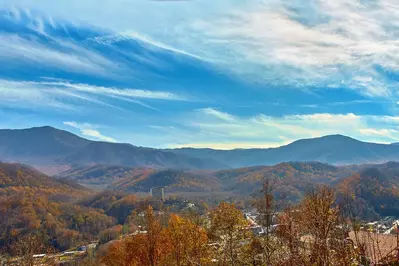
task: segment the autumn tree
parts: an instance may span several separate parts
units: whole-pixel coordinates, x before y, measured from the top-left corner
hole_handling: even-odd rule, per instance
[[[264,249],[262,241],[259,237],[252,235],[248,242],[242,249],[242,255],[240,259],[240,264],[243,265],[247,265],[256,266],[265,265],[262,256]]]
[[[347,265],[354,257],[352,250],[352,245],[348,241],[345,229],[341,222],[339,210],[335,203],[335,195],[333,189],[325,186],[321,186],[306,193],[301,203],[297,207],[285,211],[280,217],[279,235],[284,239],[287,246],[289,256],[288,265],[315,265],[319,266],[330,265]]]
[[[204,229],[198,226],[189,220],[178,216],[173,214],[169,220],[167,231],[168,238],[170,239],[171,249],[172,247],[171,256],[171,260],[168,262],[172,264],[170,265],[175,265],[179,266],[184,265],[201,265],[206,261],[207,243],[208,239],[206,233]]]
[[[117,225],[100,232],[99,234],[99,238],[100,244],[102,244],[118,238],[121,234],[123,229],[122,225]]]
[[[129,265],[129,260],[128,255],[127,257],[126,243],[122,241],[115,241],[107,245],[107,249],[105,253],[101,258],[101,263],[102,263],[108,266],[122,266]],[[136,264],[130,263],[130,265],[139,265],[137,264]],[[137,247],[141,247],[141,245]]]
[[[244,238],[244,228],[247,224],[241,211],[236,208],[234,204],[230,204],[222,201],[216,209],[211,212],[211,220],[212,226],[211,231],[221,240],[222,244],[222,252],[221,256],[222,261],[222,265],[239,265],[237,263],[240,245],[240,241]]]
[[[310,243],[310,262],[316,265],[331,265],[331,260],[329,242],[335,230],[339,224],[339,212],[337,207],[334,207],[335,199],[334,191],[330,188],[324,186],[306,193],[305,197],[303,201],[302,210],[303,218],[302,222],[306,233],[306,230],[312,237]]]
[[[298,265],[304,265],[304,262],[302,258],[302,241],[301,237],[304,233],[301,225],[301,221],[303,217],[299,209],[295,208],[286,208],[279,216],[279,224],[277,230],[277,236],[283,245],[281,248],[286,250],[286,254],[283,265],[295,266]]]
[[[166,230],[162,227],[159,218],[155,215],[151,206],[148,206],[145,213],[143,228],[145,231],[139,234],[128,237],[122,241],[116,241],[110,244],[108,251],[102,258],[101,262],[109,266],[118,265],[127,265],[131,266],[148,265],[152,266],[165,265],[164,262],[171,249],[169,241],[167,237]]]
[[[34,233],[25,235],[20,237],[18,241],[14,242],[11,247],[12,253],[21,258],[22,266],[34,266],[34,260],[33,255],[38,254],[49,254],[54,252],[54,249],[48,244],[48,240],[46,236],[39,232],[35,234]]]

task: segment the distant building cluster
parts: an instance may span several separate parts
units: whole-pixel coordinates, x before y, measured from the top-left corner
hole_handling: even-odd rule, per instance
[[[165,196],[164,187],[154,187],[150,189],[150,196],[157,200],[164,201],[165,201]]]
[[[395,217],[392,216],[388,216],[378,221],[370,222],[362,226],[361,229],[364,230],[376,233],[385,234],[395,234],[398,232],[399,222]]]

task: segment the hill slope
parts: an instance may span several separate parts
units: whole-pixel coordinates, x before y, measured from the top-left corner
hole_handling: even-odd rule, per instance
[[[339,194],[353,200],[352,204],[356,206],[356,215],[361,216],[367,216],[371,217],[377,213],[383,216],[395,216],[399,217],[399,163],[395,162],[389,162],[389,163],[367,167],[359,172],[339,181],[336,187]]]
[[[0,249],[11,254],[16,251],[13,248],[13,244],[19,241],[27,241],[23,237],[28,237],[39,232],[41,237],[38,241],[42,241],[46,245],[50,244],[57,249],[64,250],[79,245],[83,239],[88,240],[98,236],[99,232],[115,225],[115,219],[104,214],[103,210],[97,210],[74,204],[78,199],[82,199],[87,196],[91,196],[92,192],[72,182],[68,182],[61,180],[57,180],[47,176],[30,167],[18,164],[0,163]],[[45,252],[43,249],[35,252]],[[40,246],[40,243],[34,243]],[[48,239],[52,240],[50,243]]]
[[[20,193],[24,193],[32,195],[39,194],[43,196],[49,196],[65,199],[76,199],[77,196],[86,196],[91,192],[77,183],[65,180],[59,180],[49,177],[38,171],[28,166],[18,164],[0,163],[0,196],[13,195]]]
[[[148,192],[153,187],[164,186],[168,192],[176,191],[179,192],[193,192],[216,191],[221,190],[222,187],[218,179],[213,176],[212,175],[200,172],[191,172],[171,169],[158,171],[153,169],[135,169],[125,177],[114,182],[109,188],[113,190],[128,192],[136,192],[141,191]]]
[[[167,170],[158,171],[153,169],[132,169],[124,173],[125,177],[116,179],[109,188],[116,191],[131,192],[144,191],[148,192],[151,187],[162,186],[166,187],[167,191],[180,191],[178,192],[191,191],[199,192],[208,191],[218,191],[233,192],[242,195],[248,195],[258,191],[266,179],[273,180],[275,183],[277,193],[289,193],[292,199],[299,198],[306,189],[317,184],[331,184],[355,172],[356,167],[337,167],[316,162],[312,163],[293,162],[291,163],[283,163],[273,166],[260,166],[212,172]]]

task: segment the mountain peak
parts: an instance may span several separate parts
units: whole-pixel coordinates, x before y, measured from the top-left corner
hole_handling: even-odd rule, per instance
[[[339,134],[335,134],[331,135],[327,135],[319,137],[314,138],[310,138],[300,139],[295,141],[290,144],[286,145],[287,146],[303,144],[309,145],[310,144],[316,145],[327,144],[344,144],[350,142],[355,142],[360,143],[361,141],[355,139],[348,136],[343,135]]]

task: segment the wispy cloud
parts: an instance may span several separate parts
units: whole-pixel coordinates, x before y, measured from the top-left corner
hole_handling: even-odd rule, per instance
[[[73,105],[64,102],[57,97],[57,91],[46,91],[45,89],[27,82],[17,82],[4,80],[0,80],[0,106],[7,107],[12,107],[22,109],[26,108],[29,109],[36,108],[34,109],[51,108],[66,111],[74,111],[75,109]]]
[[[44,79],[44,81],[37,82],[29,81],[13,81],[0,79],[0,106],[12,106],[20,108],[24,107],[29,108],[55,108],[66,111],[73,111],[79,109],[79,107],[87,107],[87,103],[119,109],[121,108],[114,101],[125,101],[139,105],[150,109],[157,110],[156,108],[141,101],[152,99],[171,101],[178,101],[185,100],[185,98],[170,92],[160,91],[154,91],[138,89],[123,89],[119,88],[95,86],[86,84],[77,84],[66,81]]]
[[[102,36],[90,38],[86,40],[86,42],[93,41],[98,42],[96,43],[104,44],[108,45],[123,41],[130,40],[134,40],[140,42],[144,46],[149,49],[154,49],[154,48],[171,52],[187,56],[203,61],[210,61],[202,57],[174,47],[159,41],[157,41],[146,35],[133,31],[126,31],[119,34]]]
[[[399,44],[397,31],[399,15],[397,2],[393,0],[367,1],[340,0],[334,1],[300,1],[281,0],[273,1],[254,2],[247,8],[239,10],[230,11],[229,16],[220,16],[214,20],[206,21],[198,20],[193,26],[206,34],[206,39],[218,57],[224,59],[224,66],[239,74],[251,75],[259,80],[264,80],[271,84],[283,84],[296,87],[337,87],[350,88],[364,95],[385,97],[392,96],[397,84],[384,76],[381,72],[376,70],[376,66],[392,71],[399,71]]]
[[[88,50],[83,47],[61,39],[55,40],[46,44],[39,42],[36,38],[26,39],[14,34],[0,34],[0,60],[7,60],[16,63],[20,62],[25,63],[34,63],[74,73],[85,73],[94,74],[102,76],[108,76],[113,75],[122,68],[116,63],[95,52]]]
[[[93,12],[98,2],[87,0],[84,5],[75,0],[69,5],[44,1],[24,0],[23,4],[27,7],[33,7],[77,21],[76,17],[81,17],[96,26],[112,29],[108,35],[87,38],[102,44],[111,44],[133,38],[149,49],[159,49],[208,61],[220,70],[235,74],[249,81],[262,81],[265,85],[305,89],[313,88],[322,89],[347,88],[369,97],[398,98],[395,92],[397,83],[388,76],[399,71],[398,3],[394,0],[364,1],[357,0],[311,1],[272,0],[268,1],[219,1],[213,4],[214,12],[208,12],[209,4],[193,1],[184,4],[168,5],[147,1],[126,5],[110,0],[103,0],[104,10]],[[76,47],[68,47],[67,42],[61,45],[70,49],[78,56],[74,57],[69,54],[56,54],[52,51],[40,53],[40,44],[34,43],[31,58],[39,55],[47,61],[61,61],[60,66],[70,64],[90,70],[93,66],[109,70],[109,63],[114,68],[116,63],[104,61],[92,51],[80,50]],[[27,42],[13,38],[11,43],[15,43],[16,51],[23,52]],[[110,21],[106,19],[111,14],[119,14]],[[36,23],[36,30],[40,32],[41,23]],[[151,16],[158,18],[154,21],[146,19]],[[198,12],[186,12],[188,7]],[[9,45],[3,41],[3,45],[7,51]],[[18,17],[20,12],[16,9],[14,17]],[[162,6],[162,12],[153,11]]]
[[[229,121],[231,122],[235,120],[234,116],[231,115],[227,113],[219,111],[219,110],[212,108],[205,108],[198,111],[207,115],[212,116],[218,119],[225,121]]]
[[[103,135],[97,128],[100,126],[90,124],[88,123],[78,123],[74,121],[64,121],[63,124],[80,130],[80,134],[84,136],[95,138],[95,139],[108,142],[117,142],[114,138]]]
[[[42,84],[59,86],[68,88],[73,89],[77,91],[85,92],[93,94],[110,95],[122,97],[135,98],[151,99],[170,100],[185,100],[184,98],[173,93],[161,91],[154,91],[138,89],[133,89],[129,88],[121,89],[112,87],[108,87],[96,86],[85,84],[77,84],[65,82],[47,82]]]

